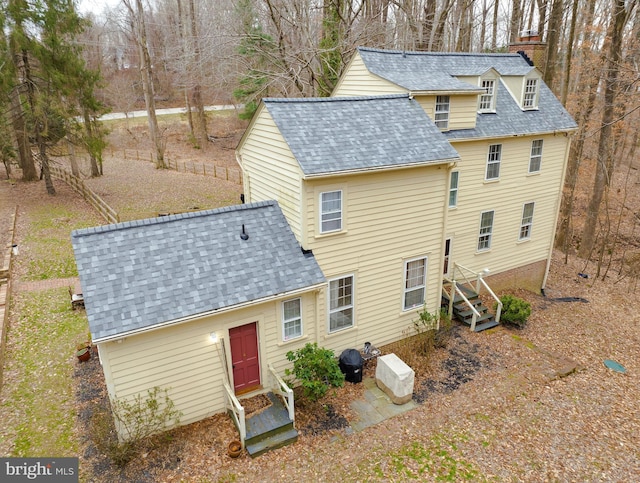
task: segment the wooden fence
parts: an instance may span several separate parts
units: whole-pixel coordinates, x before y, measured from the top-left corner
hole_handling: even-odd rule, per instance
[[[236,168],[231,168],[224,166],[217,166],[213,164],[200,161],[173,159],[165,155],[165,160],[168,168],[176,171],[207,176],[211,176],[238,184],[242,184],[242,178],[240,169]],[[123,152],[123,158],[154,162],[153,157],[151,153],[137,150],[125,150]],[[112,155],[116,155],[115,151]]]
[[[113,223],[119,222],[119,216],[116,211],[109,206],[106,202],[85,185],[82,180],[62,168],[55,166],[50,166],[51,175],[66,182],[73,189],[84,197],[108,222]]]

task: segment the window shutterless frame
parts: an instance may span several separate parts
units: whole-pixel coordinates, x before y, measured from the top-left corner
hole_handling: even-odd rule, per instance
[[[492,210],[490,211],[486,211],[481,213],[480,229],[479,228],[478,248],[477,246],[478,251],[485,251],[490,249],[491,245],[492,233],[493,229],[494,217],[494,211]]]
[[[535,204],[534,202],[530,202],[523,205],[522,217],[519,235],[519,240],[526,240],[530,239],[532,230],[533,217]]]
[[[343,227],[343,194],[342,190],[336,190],[320,193],[319,206],[319,213],[320,233],[327,233],[341,231]]]
[[[459,171],[452,171],[450,179],[449,198],[448,207],[452,208],[457,206],[458,193],[459,175]]]
[[[522,105],[524,109],[532,109],[537,107],[537,103],[538,87],[539,84],[538,79],[535,78],[531,79],[526,79]]]
[[[484,94],[481,94],[479,100],[479,112],[493,112],[495,109],[495,79],[483,79],[481,82],[481,87],[485,90]]]
[[[531,146],[529,168],[529,173],[535,173],[540,171],[541,166],[543,143],[542,138],[537,140],[533,140]]]
[[[424,305],[426,294],[427,258],[425,257],[404,261],[404,280],[403,303],[403,310],[409,310]]]
[[[343,277],[330,280],[328,293],[329,333],[335,332],[352,327],[354,323],[354,284],[355,280],[354,275],[348,275]]]
[[[450,96],[436,96],[435,113],[435,117],[434,121],[436,126],[440,129],[448,129],[449,118],[450,110]]]
[[[500,144],[489,145],[489,150],[487,160],[485,180],[492,180],[499,179],[500,171],[501,157],[501,153],[502,145]]]
[[[288,341],[302,336],[303,332],[302,319],[302,302],[300,297],[295,299],[287,300],[282,302],[282,341]]]

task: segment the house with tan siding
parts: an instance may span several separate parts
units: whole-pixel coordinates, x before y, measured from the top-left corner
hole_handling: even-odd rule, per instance
[[[235,418],[243,442],[251,440],[251,430],[244,422],[241,398],[272,391],[282,393],[292,423],[295,409],[291,391],[280,378],[288,364],[285,355],[313,342],[338,354],[348,348],[362,348],[367,341],[379,347],[407,336],[419,309],[437,313],[447,295],[455,296],[459,280],[474,279],[478,291],[522,287],[537,291],[545,287],[570,140],[576,125],[529,62],[520,54],[452,54],[404,52],[359,48],[348,65],[331,98],[293,99],[263,99],[235,151],[243,172],[244,204],[217,210],[126,223],[74,232],[73,240],[93,342],[97,343],[110,397],[129,399],[154,387],[168,388],[185,425],[226,409]],[[475,331],[495,325],[497,320],[482,321],[473,314],[470,324]]]
[[[315,328],[308,322],[315,319],[317,292],[326,285],[325,278],[312,254],[303,252],[276,201],[265,201],[212,210],[121,223],[74,231],[72,238],[93,343],[97,346],[109,396],[113,400],[134,401],[137,396],[144,398],[155,386],[166,391],[181,414],[180,424],[198,421],[228,408],[237,395],[277,389],[281,386],[277,379],[284,371],[288,347],[285,343],[294,333],[308,339],[315,336]],[[127,439],[126,429],[118,427],[121,438]]]
[[[485,279],[495,290],[519,286],[538,292],[544,287],[549,266],[571,137],[576,128],[575,122],[544,83],[538,70],[521,54],[494,54],[406,52],[359,48],[347,66],[332,95],[336,97],[361,95],[368,96],[397,92],[406,93],[420,104],[460,156],[460,162],[451,170],[449,182],[451,193],[446,209],[445,246],[449,275],[456,264],[477,273],[488,273]]]

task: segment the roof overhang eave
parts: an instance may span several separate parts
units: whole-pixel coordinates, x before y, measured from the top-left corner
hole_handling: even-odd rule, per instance
[[[158,330],[167,327],[195,321],[200,319],[249,307],[263,303],[289,297],[296,295],[321,289],[326,286],[326,282],[322,282],[313,285],[253,300],[196,314],[167,321],[142,328],[119,333],[118,334],[95,338],[91,340],[95,344],[114,341],[135,335]]]
[[[326,172],[312,173],[303,173],[303,179],[307,180],[314,179],[333,177],[349,175],[369,173],[373,171],[388,171],[404,169],[409,169],[419,167],[432,166],[444,164],[456,163],[460,161],[460,157],[456,157],[452,158],[445,158],[433,161],[413,163],[409,163],[400,165],[378,166],[374,167]]]
[[[447,138],[450,143],[471,141],[486,140],[520,137],[526,137],[546,135],[556,135],[561,134],[568,136],[576,132],[579,129],[577,128],[557,129],[558,130],[543,131],[532,133],[522,133],[498,135],[492,135],[468,137],[449,137]]]
[[[470,88],[468,89],[453,89],[431,90],[409,90],[409,94],[413,97],[417,96],[434,95],[476,95],[481,94],[485,92],[485,90],[481,88]]]

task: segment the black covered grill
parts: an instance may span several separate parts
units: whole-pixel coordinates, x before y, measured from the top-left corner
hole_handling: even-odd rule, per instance
[[[339,357],[339,366],[341,370],[345,375],[345,380],[354,383],[358,383],[362,381],[362,372],[364,361],[359,351],[355,349],[345,349]]]

